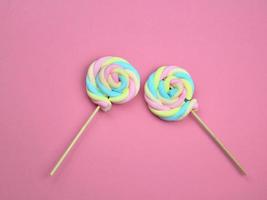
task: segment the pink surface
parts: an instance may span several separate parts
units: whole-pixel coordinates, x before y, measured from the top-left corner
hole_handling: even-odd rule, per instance
[[[0,2],[0,90],[1,94],[0,115],[0,200],[54,200],[58,199],[129,200],[195,199],[240,200],[265,200],[267,196],[267,113],[266,109],[267,91],[267,4],[265,0],[259,1],[178,1],[174,0],[146,1],[141,0],[129,1],[104,1],[100,0],[82,1],[4,1]],[[85,77],[88,65],[95,59],[105,55],[117,55],[128,59],[139,71],[142,77],[142,83],[157,66],[165,64],[183,66],[190,72],[196,83],[196,97],[201,105],[199,113],[209,125],[232,151],[245,167],[249,177],[242,177],[194,120],[191,116],[181,122],[169,123],[159,120],[149,113],[144,102],[142,90],[139,96],[129,103],[113,107],[109,113],[99,113],[75,148],[54,177],[49,177],[49,172],[64,149],[95,107],[88,99],[85,90]]]

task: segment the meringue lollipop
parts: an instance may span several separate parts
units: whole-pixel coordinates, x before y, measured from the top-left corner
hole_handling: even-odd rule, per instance
[[[50,175],[53,176],[75,144],[83,133],[86,128],[97,113],[100,109],[105,112],[110,110],[113,104],[121,104],[125,103],[129,101],[135,97],[139,91],[140,87],[140,76],[136,69],[127,61],[119,57],[107,56],[99,59],[94,62],[89,66],[88,71],[86,78],[86,87],[87,93],[90,98],[97,106],[93,112],[83,126],[69,145],[52,170]]]
[[[197,100],[193,98],[194,90],[194,83],[189,73],[185,70],[181,68],[174,66],[162,66],[150,75],[148,79],[145,84],[145,100],[147,103],[149,109],[152,113],[160,118],[160,119],[168,121],[177,121],[181,120],[186,117],[190,112],[194,117],[206,131],[210,136],[213,140],[230,159],[236,166],[242,174],[246,174],[243,168],[236,158],[233,155],[223,144],[211,129],[204,122],[195,111],[198,109],[198,104]]]

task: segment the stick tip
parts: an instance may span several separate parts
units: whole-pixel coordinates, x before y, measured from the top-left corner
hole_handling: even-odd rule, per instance
[[[241,175],[246,176],[247,176],[247,174],[245,170],[244,169],[240,169],[240,171]]]
[[[55,173],[55,172],[54,168],[50,173],[49,175],[52,177]]]

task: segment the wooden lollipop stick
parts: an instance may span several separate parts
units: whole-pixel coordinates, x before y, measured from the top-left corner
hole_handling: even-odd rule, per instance
[[[93,113],[90,116],[83,126],[72,141],[69,145],[68,147],[62,155],[50,173],[50,176],[53,176],[58,169],[59,168],[66,157],[76,143],[84,132],[84,131],[86,128],[90,123],[99,110],[100,108],[100,106],[97,106]]]
[[[215,134],[207,125],[200,117],[195,111],[191,111],[192,114],[199,123],[206,131],[213,140],[230,159],[236,166],[243,175],[246,175],[246,173],[244,169],[239,162],[233,155],[224,145]]]

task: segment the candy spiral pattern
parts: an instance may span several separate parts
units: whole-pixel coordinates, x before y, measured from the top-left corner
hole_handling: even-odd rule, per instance
[[[103,111],[108,111],[112,108],[112,103],[121,104],[129,101],[136,96],[140,88],[140,76],[136,69],[127,61],[119,57],[107,56],[99,59],[94,62],[89,66],[87,75],[86,80],[86,85],[87,93],[91,100],[96,104],[100,106]]]
[[[194,83],[189,73],[185,70],[181,68],[174,66],[162,66],[150,75],[148,79],[145,84],[145,99],[151,112],[160,118],[164,120],[171,121],[177,121],[182,119],[189,114],[193,110],[198,108],[198,104],[196,99],[192,99],[194,91]]]

